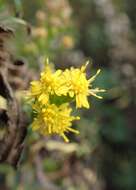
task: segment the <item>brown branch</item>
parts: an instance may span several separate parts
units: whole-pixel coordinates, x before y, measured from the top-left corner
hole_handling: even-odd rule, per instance
[[[13,92],[13,89],[18,90],[12,86],[16,86],[11,84],[13,79],[18,75],[18,79],[22,78],[22,71],[24,74],[25,66],[23,70],[22,67],[25,64],[21,61],[14,61],[13,57],[9,50],[7,46],[7,42],[9,41],[9,37],[13,36],[13,30],[0,24],[0,95],[4,97],[7,101],[7,109],[5,110],[0,110],[0,121],[2,125],[6,126],[4,135],[0,142],[0,163],[5,162],[15,167],[17,167],[19,159],[21,155],[24,145],[24,141],[26,134],[27,130],[26,128],[27,124],[28,124],[26,115],[22,112],[21,106],[19,102],[18,103],[16,99]]]
[[[23,147],[23,142],[26,135],[26,130],[27,120],[25,115],[24,115],[19,107],[19,105],[16,100],[13,94],[12,90],[9,85],[3,73],[1,71],[0,73],[0,95],[7,99],[8,108],[7,109],[7,118],[8,116],[7,130],[5,135],[3,139],[0,143],[0,162],[5,162],[10,164],[15,167],[16,167],[22,151]]]

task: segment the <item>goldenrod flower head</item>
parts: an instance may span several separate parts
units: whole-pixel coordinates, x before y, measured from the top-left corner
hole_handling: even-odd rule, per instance
[[[89,108],[89,104],[87,100],[87,96],[89,95],[88,89],[89,87],[89,83],[87,79],[86,78],[86,73],[85,75],[84,70],[83,68],[79,69],[76,68],[76,69],[72,67],[69,71],[67,68],[64,72],[64,76],[67,82],[68,88],[69,86],[69,90],[68,92],[69,96],[73,98],[75,95],[76,101],[76,106],[79,108],[84,107]]]
[[[96,74],[88,80],[86,76],[86,75],[85,71],[87,66],[89,62],[87,62],[87,63],[80,68],[80,69],[71,67],[73,68],[69,69],[71,70],[66,69],[63,74],[64,77],[67,82],[68,87],[69,89],[68,93],[70,97],[74,97],[75,95],[76,101],[76,107],[79,108],[83,107],[88,108],[89,108],[89,103],[87,97],[90,95],[96,96],[98,98],[103,98],[99,96],[95,93],[102,92],[105,90],[101,90],[97,88],[95,89],[90,89],[91,85],[91,84],[99,73],[100,71],[99,69]]]
[[[49,63],[47,61],[47,63],[44,70],[41,74],[41,76],[40,80],[46,92],[51,93],[49,94],[53,95],[55,94],[59,96],[63,95],[67,95],[66,94],[68,90],[66,86],[65,85],[65,81],[61,80],[62,71],[60,70],[58,70],[54,72]]]
[[[45,66],[44,70],[41,74],[40,79],[39,81],[33,81],[31,82],[30,95],[32,97],[37,98],[37,100],[44,104],[48,103],[49,101],[49,96],[54,95],[60,96],[62,95],[66,95],[68,91],[68,87],[65,85],[65,81],[63,81],[61,77],[62,73],[62,71],[61,70],[53,71],[53,70],[47,60],[47,62]]]
[[[68,103],[67,103],[59,106],[57,106],[54,104],[49,104],[45,106],[45,107],[41,109],[37,106],[35,107],[38,112],[37,111],[37,116],[32,124],[32,129],[37,131],[41,134],[44,135],[48,135],[57,134],[63,137],[66,142],[68,142],[69,141],[65,134],[66,133],[70,131],[71,132],[73,132],[77,134],[80,132],[76,130],[71,127],[72,125],[72,121],[80,119],[78,118],[80,117],[75,117],[70,115],[72,111]]]

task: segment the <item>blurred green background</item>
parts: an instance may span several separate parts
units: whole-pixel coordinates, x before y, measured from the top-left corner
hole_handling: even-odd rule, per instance
[[[28,71],[32,73],[32,78],[37,78],[40,71],[42,69],[45,58],[49,57],[54,64],[56,68],[64,68],[72,66],[79,66],[89,59],[91,63],[87,71],[89,76],[94,74],[99,67],[102,71],[93,85],[107,90],[103,96],[103,100],[97,100],[90,96],[91,109],[87,110],[80,110],[81,121],[74,124],[80,131],[80,135],[76,137],[70,134],[71,144],[66,144],[56,138],[41,138],[29,129],[26,141],[25,149],[22,155],[20,166],[17,171],[6,165],[0,164],[0,190],[17,190],[62,190],[136,190],[136,89],[136,0],[43,0],[35,0],[31,1],[23,0],[0,0],[0,25],[14,29],[14,36],[10,41],[10,50],[17,59],[22,59],[28,67]],[[16,88],[14,92],[18,95],[23,88]],[[29,108],[24,104],[23,108],[29,115]]]

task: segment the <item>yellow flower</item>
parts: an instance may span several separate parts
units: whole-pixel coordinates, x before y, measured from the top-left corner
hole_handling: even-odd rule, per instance
[[[29,84],[31,84],[30,91],[28,93],[28,99],[32,99],[33,101],[33,99],[37,100],[43,104],[44,104],[48,103],[49,99],[49,94],[45,91],[42,83],[40,82],[42,81],[33,81]]]
[[[61,76],[62,72],[61,70],[56,70],[58,71],[53,72],[53,70],[50,65],[49,63],[48,65],[48,60],[44,70],[41,74],[40,80],[42,87],[42,92],[39,97],[38,100],[42,102],[43,103],[47,103],[49,100],[49,96],[54,95],[60,96],[62,95],[66,95],[68,90],[67,86],[65,85],[63,80],[61,80]]]
[[[49,63],[48,65],[48,61],[47,63],[44,70],[41,74],[41,76],[40,80],[43,86],[44,90],[45,91],[51,94],[52,95],[56,94],[57,96],[66,95],[68,90],[68,89],[65,84],[65,81],[61,80],[62,71],[60,70],[58,70],[54,72],[50,65]]]
[[[68,138],[66,137],[65,133],[69,132],[73,132],[77,134],[80,132],[76,130],[71,127],[72,125],[72,121],[80,119],[79,117],[75,117],[70,115],[72,110],[69,106],[69,104],[63,104],[59,106],[57,106],[54,104],[49,104],[44,107],[41,110],[39,106],[35,106],[35,108],[38,113],[37,117],[35,118],[33,123],[32,124],[32,129],[39,132],[40,134],[44,135],[48,135],[57,134],[64,138],[65,142],[69,142]]]
[[[88,108],[89,108],[89,103],[87,97],[90,95],[96,96],[98,98],[103,98],[95,94],[99,92],[104,92],[103,88],[102,90],[101,90],[97,88],[95,89],[90,89],[90,88],[92,85],[91,84],[99,73],[100,71],[99,69],[96,74],[88,80],[87,79],[85,71],[88,64],[88,61],[87,63],[80,68],[80,69],[71,67],[73,68],[69,69],[71,70],[66,69],[63,74],[64,80],[68,81],[66,82],[69,89],[68,93],[71,98],[72,96],[72,99],[75,95],[76,101],[76,107],[79,108],[83,107]]]
[[[47,60],[47,63],[44,70],[41,74],[40,79],[39,81],[32,81],[31,84],[29,96],[32,98],[36,98],[37,100],[43,104],[45,104],[49,102],[49,98],[51,95],[55,95],[59,96],[64,95],[66,96],[68,91],[68,87],[65,85],[65,81],[61,79],[62,72],[61,70],[53,71],[53,70]]]

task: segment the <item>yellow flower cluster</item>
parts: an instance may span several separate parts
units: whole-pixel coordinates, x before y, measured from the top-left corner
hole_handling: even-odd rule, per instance
[[[78,134],[79,132],[71,127],[72,125],[72,121],[80,119],[80,118],[71,115],[72,109],[69,104],[74,101],[76,102],[76,108],[80,108],[82,107],[89,108],[88,96],[91,95],[95,96],[98,98],[103,98],[95,93],[102,92],[105,90],[96,88],[92,90],[92,83],[95,79],[98,74],[99,74],[100,70],[99,69],[94,76],[89,79],[87,79],[85,71],[88,64],[88,62],[80,68],[72,68],[64,70],[65,71],[60,70],[54,71],[49,63],[48,59],[43,72],[41,73],[40,80],[31,82],[30,95],[29,95],[33,103],[32,104],[33,109],[36,114],[36,116],[32,124],[32,129],[37,130],[40,134],[44,135],[57,134],[63,137],[66,142],[69,141],[66,135],[67,132],[73,132]]]
[[[66,142],[68,142],[69,141],[65,134],[65,132],[71,131],[77,134],[80,132],[76,130],[72,128],[71,129],[72,121],[80,119],[79,117],[70,116],[70,114],[72,110],[69,105],[70,104],[66,103],[59,106],[57,106],[54,104],[47,104],[44,108],[40,108],[40,106],[37,106],[34,108],[37,112],[37,116],[34,120],[33,124],[32,125],[33,130],[35,130],[39,131],[40,134],[44,135],[57,134],[63,137]]]

